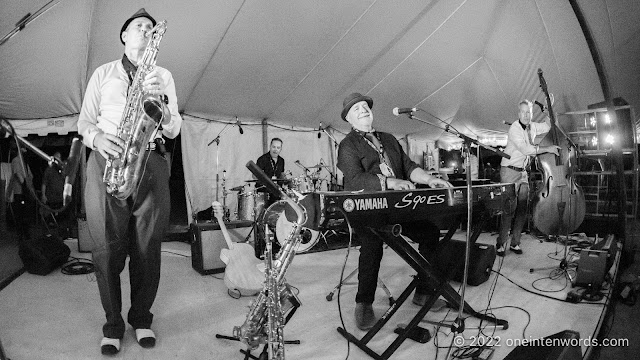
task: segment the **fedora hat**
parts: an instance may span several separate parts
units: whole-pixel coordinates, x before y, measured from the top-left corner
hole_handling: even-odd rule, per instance
[[[127,28],[131,21],[132,21],[137,18],[141,17],[145,17],[149,19],[152,23],[152,24],[155,28],[156,22],[156,20],[149,14],[148,14],[144,8],[141,8],[128,19],[126,20],[121,29],[120,34],[120,40],[123,45],[124,45],[124,41],[123,41],[121,36],[122,32],[126,31]]]
[[[352,93],[345,98],[343,102],[343,107],[341,115],[342,119],[346,122],[346,115],[353,105],[361,101],[366,101],[370,108],[374,107],[373,106],[373,101],[371,97],[363,95],[359,93]]]

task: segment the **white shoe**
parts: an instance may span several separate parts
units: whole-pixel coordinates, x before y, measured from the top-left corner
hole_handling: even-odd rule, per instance
[[[103,337],[101,341],[101,353],[104,355],[114,355],[118,353],[120,349],[120,339],[114,338]]]
[[[150,329],[135,329],[136,337],[138,343],[144,348],[151,348],[155,346],[156,340],[154,332]]]

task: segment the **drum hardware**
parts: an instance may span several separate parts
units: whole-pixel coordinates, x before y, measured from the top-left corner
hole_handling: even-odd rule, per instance
[[[291,181],[288,179],[270,179],[275,183],[285,183]],[[255,179],[251,179],[249,180],[245,180],[245,182],[255,182],[259,181]]]
[[[222,182],[222,186],[223,202],[222,201],[223,207],[223,216],[222,218],[224,222],[230,222],[230,211],[226,204],[226,199],[228,192],[226,189],[226,170],[223,170]],[[214,218],[216,217],[211,217]]]
[[[243,192],[244,190],[244,185],[239,185],[241,186],[237,186],[230,189],[230,191],[232,191]]]

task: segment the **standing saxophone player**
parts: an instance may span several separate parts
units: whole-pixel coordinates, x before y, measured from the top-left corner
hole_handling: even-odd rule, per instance
[[[163,137],[174,138],[179,134],[182,121],[178,111],[174,79],[168,70],[157,66],[147,73],[140,85],[132,84],[139,66],[144,70],[142,59],[151,37],[149,32],[156,24],[155,19],[142,8],[125,21],[120,31],[120,39],[124,46],[123,58],[105,64],[97,68],[88,83],[78,121],[78,131],[83,137],[84,144],[92,150],[87,165],[87,180],[84,194],[89,231],[94,244],[92,253],[101,301],[106,317],[101,344],[101,354],[115,355],[120,349],[120,343],[125,333],[125,324],[121,313],[122,307],[120,276],[128,255],[131,290],[131,307],[128,312],[127,322],[134,328],[137,342],[144,348],[155,347],[156,338],[151,328],[153,314],[149,311],[156,297],[160,276],[161,242],[168,228],[170,207],[169,190],[169,169],[166,161],[155,147],[156,143],[150,142],[140,158],[144,170],[132,195],[122,200],[108,194],[103,178],[107,158],[121,155],[126,142],[115,135],[122,120],[129,92],[138,91],[156,96],[164,102],[164,117],[161,123],[162,130],[157,132],[151,139]]]

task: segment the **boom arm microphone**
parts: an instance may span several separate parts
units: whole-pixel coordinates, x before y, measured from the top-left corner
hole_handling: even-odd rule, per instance
[[[395,107],[392,111],[392,113],[396,116],[398,116],[402,114],[409,114],[418,111],[418,109],[416,108],[401,108]]]
[[[82,147],[82,136],[78,136],[73,139],[68,159],[65,163],[63,172],[65,176],[65,180],[63,192],[63,205],[65,206],[71,202],[72,196],[72,192],[73,184],[75,180],[80,158],[80,151]]]
[[[239,121],[237,115],[236,118],[236,124],[238,127],[240,135],[244,133],[242,128],[241,126],[241,122]]]

